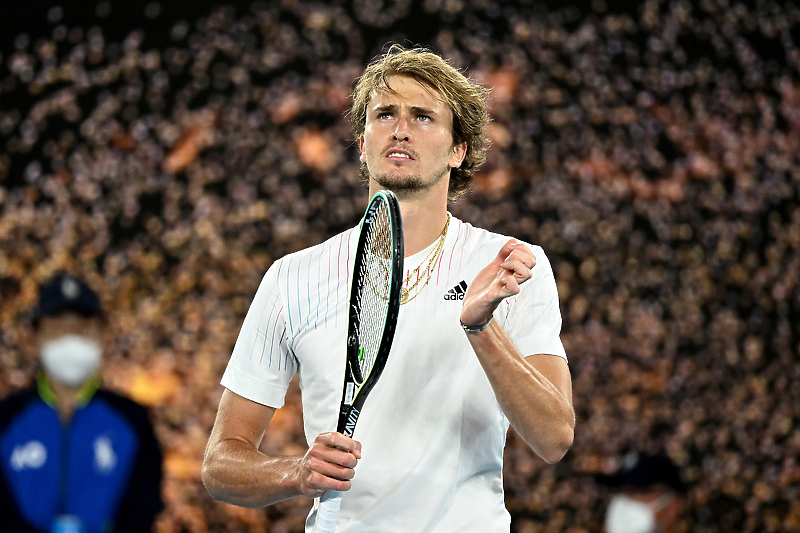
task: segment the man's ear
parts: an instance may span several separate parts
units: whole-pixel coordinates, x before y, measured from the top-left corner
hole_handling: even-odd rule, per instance
[[[458,168],[462,163],[466,155],[467,147],[467,142],[463,142],[458,144],[454,145],[449,164],[451,168]]]
[[[364,151],[364,136],[363,134],[359,136],[359,145],[360,155],[359,159],[362,163],[366,163],[366,159]]]

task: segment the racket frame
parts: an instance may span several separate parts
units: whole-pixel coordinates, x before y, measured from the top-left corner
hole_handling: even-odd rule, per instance
[[[384,190],[378,192],[373,196],[362,220],[360,233],[355,256],[349,304],[349,313],[345,373],[342,398],[337,426],[337,431],[347,436],[352,437],[360,413],[367,396],[382,373],[391,348],[400,308],[404,252],[404,244],[400,209],[398,200],[391,191]],[[369,290],[367,279],[359,279],[362,273],[358,266],[361,259],[366,252],[368,230],[363,225],[373,223],[376,211],[380,208],[381,203],[386,203],[390,215],[391,249],[392,258],[388,284],[388,309],[381,340],[371,372],[365,377],[360,375],[358,335],[360,312],[358,301],[358,290]]]
[[[337,428],[340,433],[352,437],[362,408],[367,396],[382,373],[387,360],[393,339],[399,314],[404,254],[402,224],[399,204],[395,195],[389,191],[379,191],[372,198],[362,220],[358,243],[355,256],[349,304],[349,320],[346,353],[345,376]],[[375,361],[368,375],[362,377],[359,363],[358,326],[359,316],[358,299],[359,283],[362,290],[366,290],[370,280],[362,278],[359,262],[365,251],[367,244],[367,232],[364,225],[373,223],[376,210],[380,207],[382,201],[388,206],[391,222],[390,227],[392,242],[391,249],[392,259],[388,282],[388,307],[382,335]],[[343,493],[335,490],[327,490],[320,498],[314,529],[315,533],[334,533]],[[363,378],[357,381],[356,376]]]

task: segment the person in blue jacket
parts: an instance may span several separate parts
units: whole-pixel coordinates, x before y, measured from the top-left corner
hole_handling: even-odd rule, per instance
[[[132,400],[100,387],[99,369],[102,359],[104,316],[98,295],[82,280],[63,273],[39,288],[39,301],[33,312],[34,332],[42,369],[36,381],[30,388],[13,394],[0,403],[0,529],[16,533],[72,531],[83,533],[149,532],[163,505],[161,493],[162,454],[146,409]]]

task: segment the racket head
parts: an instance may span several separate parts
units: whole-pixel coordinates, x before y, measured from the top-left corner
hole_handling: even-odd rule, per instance
[[[356,249],[349,305],[349,318],[347,344],[347,369],[342,402],[360,410],[361,405],[383,370],[392,344],[400,307],[404,250],[401,215],[398,199],[391,191],[379,191],[372,198],[362,220],[358,244]]]

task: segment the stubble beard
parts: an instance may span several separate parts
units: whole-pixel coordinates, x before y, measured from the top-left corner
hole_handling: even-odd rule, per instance
[[[449,165],[445,165],[439,172],[434,173],[435,178],[426,180],[419,174],[403,174],[388,172],[384,172],[371,174],[364,163],[361,169],[362,176],[366,177],[368,181],[373,180],[384,189],[390,190],[400,196],[411,196],[428,190],[432,188],[443,179],[448,179],[450,169]]]

